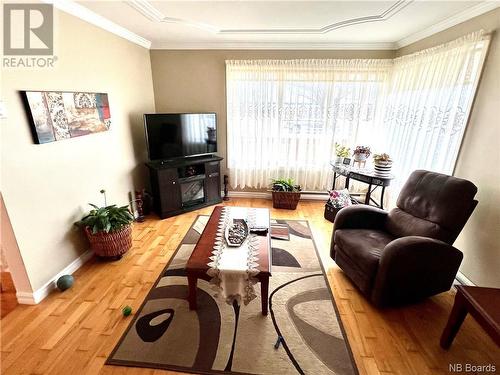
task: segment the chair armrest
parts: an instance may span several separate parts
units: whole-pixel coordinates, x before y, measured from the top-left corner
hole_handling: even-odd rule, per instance
[[[359,204],[361,205],[355,205],[343,208],[336,215],[334,223],[334,230],[341,229],[384,229],[388,213],[381,209],[371,206]]]
[[[383,251],[380,259],[378,271],[376,276],[372,293],[372,301],[379,306],[395,305],[412,301],[417,301],[432,295],[449,290],[457,273],[463,257],[463,253],[451,245],[442,241],[430,238],[417,236],[408,236],[394,240],[387,245]]]

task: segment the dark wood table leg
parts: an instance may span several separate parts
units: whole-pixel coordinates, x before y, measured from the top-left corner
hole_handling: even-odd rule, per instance
[[[449,319],[441,337],[440,344],[442,348],[447,349],[450,347],[464,320],[468,312],[465,301],[463,295],[459,292],[457,292],[452,310]]]
[[[365,204],[368,205],[370,204],[371,192],[372,184],[370,183],[368,187],[368,190],[366,194],[365,200]]]
[[[380,201],[380,208],[383,209],[383,204],[384,196],[385,188],[387,187],[383,186],[382,187]]]
[[[269,277],[270,276],[266,275],[265,276],[261,276],[260,280],[261,286],[261,299],[262,315],[265,315],[264,316],[268,314],[268,303],[269,295],[268,297],[269,283]]]
[[[337,175],[335,171],[334,172],[334,176],[332,186],[332,190],[335,190],[336,185]]]
[[[192,310],[196,310],[197,308],[197,276],[188,274],[188,295],[189,309]]]

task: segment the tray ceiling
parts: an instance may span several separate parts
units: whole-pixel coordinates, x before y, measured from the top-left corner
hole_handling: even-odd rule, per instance
[[[410,0],[388,1],[178,1],[126,0],[122,1],[81,1],[72,4],[88,12],[150,43],[152,48],[257,48],[273,48],[310,49],[314,48],[389,49],[398,48],[436,32],[500,6],[500,1],[418,1]]]

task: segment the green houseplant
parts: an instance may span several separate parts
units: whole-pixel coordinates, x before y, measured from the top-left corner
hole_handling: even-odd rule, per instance
[[[280,179],[273,179],[271,184],[273,207],[274,208],[292,209],[292,210],[296,209],[298,203],[300,199],[301,191],[300,185],[296,185],[293,179],[289,178],[282,178]]]
[[[134,219],[127,205],[126,206],[106,205],[105,190],[100,190],[104,197],[105,205],[102,207],[92,204],[93,209],[80,220],[77,224],[82,227],[90,243],[92,249],[98,256],[105,257],[111,257],[119,259],[123,254],[129,250],[132,244],[132,228],[131,224]]]
[[[343,159],[349,157],[350,153],[350,148],[347,147],[337,143],[335,143],[335,151],[336,157],[335,164],[341,164],[343,161]]]

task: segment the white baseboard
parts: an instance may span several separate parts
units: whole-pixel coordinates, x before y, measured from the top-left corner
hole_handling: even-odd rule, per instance
[[[459,272],[458,272],[456,276],[456,279],[460,284],[468,286],[476,286],[473,282],[466,277],[463,273]]]
[[[63,275],[72,274],[77,270],[91,258],[93,254],[92,250],[88,250],[72,262],[66,267],[57,274],[40,288],[35,291],[31,293],[23,292],[17,292],[16,295],[19,304],[25,304],[31,304],[29,305],[37,304],[49,295],[56,287],[56,283],[59,277]]]
[[[227,195],[231,198],[248,198],[267,199],[271,199],[271,192],[247,191],[229,191]],[[329,198],[327,193],[311,193],[305,192],[301,194],[301,200],[320,200],[325,201]]]

